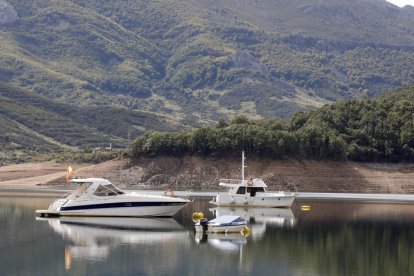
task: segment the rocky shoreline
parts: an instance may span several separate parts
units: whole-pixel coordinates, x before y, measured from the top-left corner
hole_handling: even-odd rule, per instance
[[[414,164],[366,163],[298,160],[269,160],[247,159],[246,177],[257,177],[263,179],[268,185],[270,190],[283,190],[305,192],[384,193],[414,193]],[[141,158],[133,160],[127,158],[114,160],[91,166],[83,167],[75,171],[75,177],[101,177],[109,179],[115,184],[127,189],[150,189],[163,190],[169,188],[176,190],[209,191],[219,191],[218,183],[220,178],[227,178],[240,179],[240,162],[238,158],[227,159],[210,157],[206,158],[194,156],[186,156],[184,157],[167,157]],[[49,186],[58,186],[64,184],[64,176],[42,184]]]

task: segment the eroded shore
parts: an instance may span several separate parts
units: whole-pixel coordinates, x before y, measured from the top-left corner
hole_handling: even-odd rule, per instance
[[[286,160],[261,160],[249,159],[247,163],[246,176],[262,178],[268,185],[271,190],[279,189],[303,192],[382,193],[405,194],[414,193],[414,164],[362,163],[346,162],[310,161]],[[206,158],[189,156],[181,158],[169,157],[141,158],[137,160],[131,160],[126,158],[106,162],[95,165],[81,164],[71,164],[75,169],[74,177],[99,177],[106,178],[122,188],[141,190],[145,189],[160,190],[171,188],[175,190],[214,191],[218,190],[218,182],[220,178],[240,178],[240,160],[236,159]],[[0,188],[26,189],[31,188],[65,188],[65,177],[67,164],[58,164],[51,162],[44,163],[30,163],[0,167]]]

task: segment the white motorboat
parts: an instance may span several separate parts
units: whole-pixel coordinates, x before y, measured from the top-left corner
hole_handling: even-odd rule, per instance
[[[228,207],[216,207],[209,210],[216,216],[231,215],[235,216],[236,215],[244,218],[249,225],[250,231],[250,235],[253,240],[258,240],[262,239],[266,232],[268,227],[273,228],[283,228],[287,229],[292,228],[296,225],[296,220],[294,214],[290,208],[262,208],[258,207],[250,208],[234,207],[236,208]]]
[[[240,233],[244,229],[246,229],[246,221],[239,216],[221,216],[209,221],[204,218],[198,221],[195,225],[196,232],[213,233]]]
[[[108,180],[100,178],[88,178],[84,179],[72,179],[70,183],[79,185],[74,191],[66,197],[56,200],[50,205],[48,210],[38,210],[35,212],[44,217],[55,216],[102,216],[125,217],[134,217],[149,216],[168,217],[172,216],[187,204],[189,200],[181,198],[167,196],[151,195],[123,191],[115,186]]]
[[[226,179],[221,179],[219,185],[220,186],[228,188],[228,193],[218,193],[217,196],[209,203],[219,206],[225,206],[238,207],[242,206],[263,207],[291,207],[296,194],[282,191],[274,192],[267,192],[267,185],[260,179],[255,179],[251,178],[248,180],[245,179],[244,174],[245,165],[244,164],[245,158],[243,151],[242,158],[242,180]]]
[[[290,208],[262,208],[258,207],[252,208],[234,207],[236,208],[228,207],[217,207],[209,209],[216,217],[224,215],[236,215],[244,218],[251,228],[254,225],[270,225],[279,228],[293,228],[296,224],[296,219],[294,214]]]

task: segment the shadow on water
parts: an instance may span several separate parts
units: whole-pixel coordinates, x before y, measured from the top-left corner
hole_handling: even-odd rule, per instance
[[[52,198],[15,197],[0,197],[0,221],[2,228],[0,239],[0,265],[2,274],[32,274],[53,275],[66,273],[99,275],[104,274],[199,274],[220,275],[224,274],[297,275],[414,275],[414,264],[411,253],[414,249],[414,237],[411,233],[414,225],[414,207],[409,204],[386,204],[327,201],[298,201],[292,209],[258,208],[212,208],[207,198],[196,198],[173,218],[59,218],[43,219],[35,217],[34,210],[48,206]],[[245,218],[251,230],[250,235],[246,237],[238,234],[205,236],[195,233],[191,217],[193,212],[202,212],[210,219],[223,214],[239,215]],[[310,211],[302,211],[300,205],[310,205]]]

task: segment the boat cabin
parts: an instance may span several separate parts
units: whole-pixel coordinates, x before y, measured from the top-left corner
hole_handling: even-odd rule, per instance
[[[266,189],[267,185],[260,179],[239,180],[225,179],[221,179],[219,185],[225,187],[229,188],[229,192],[228,190],[229,195],[250,195],[251,197],[255,197],[257,193],[266,193]]]

